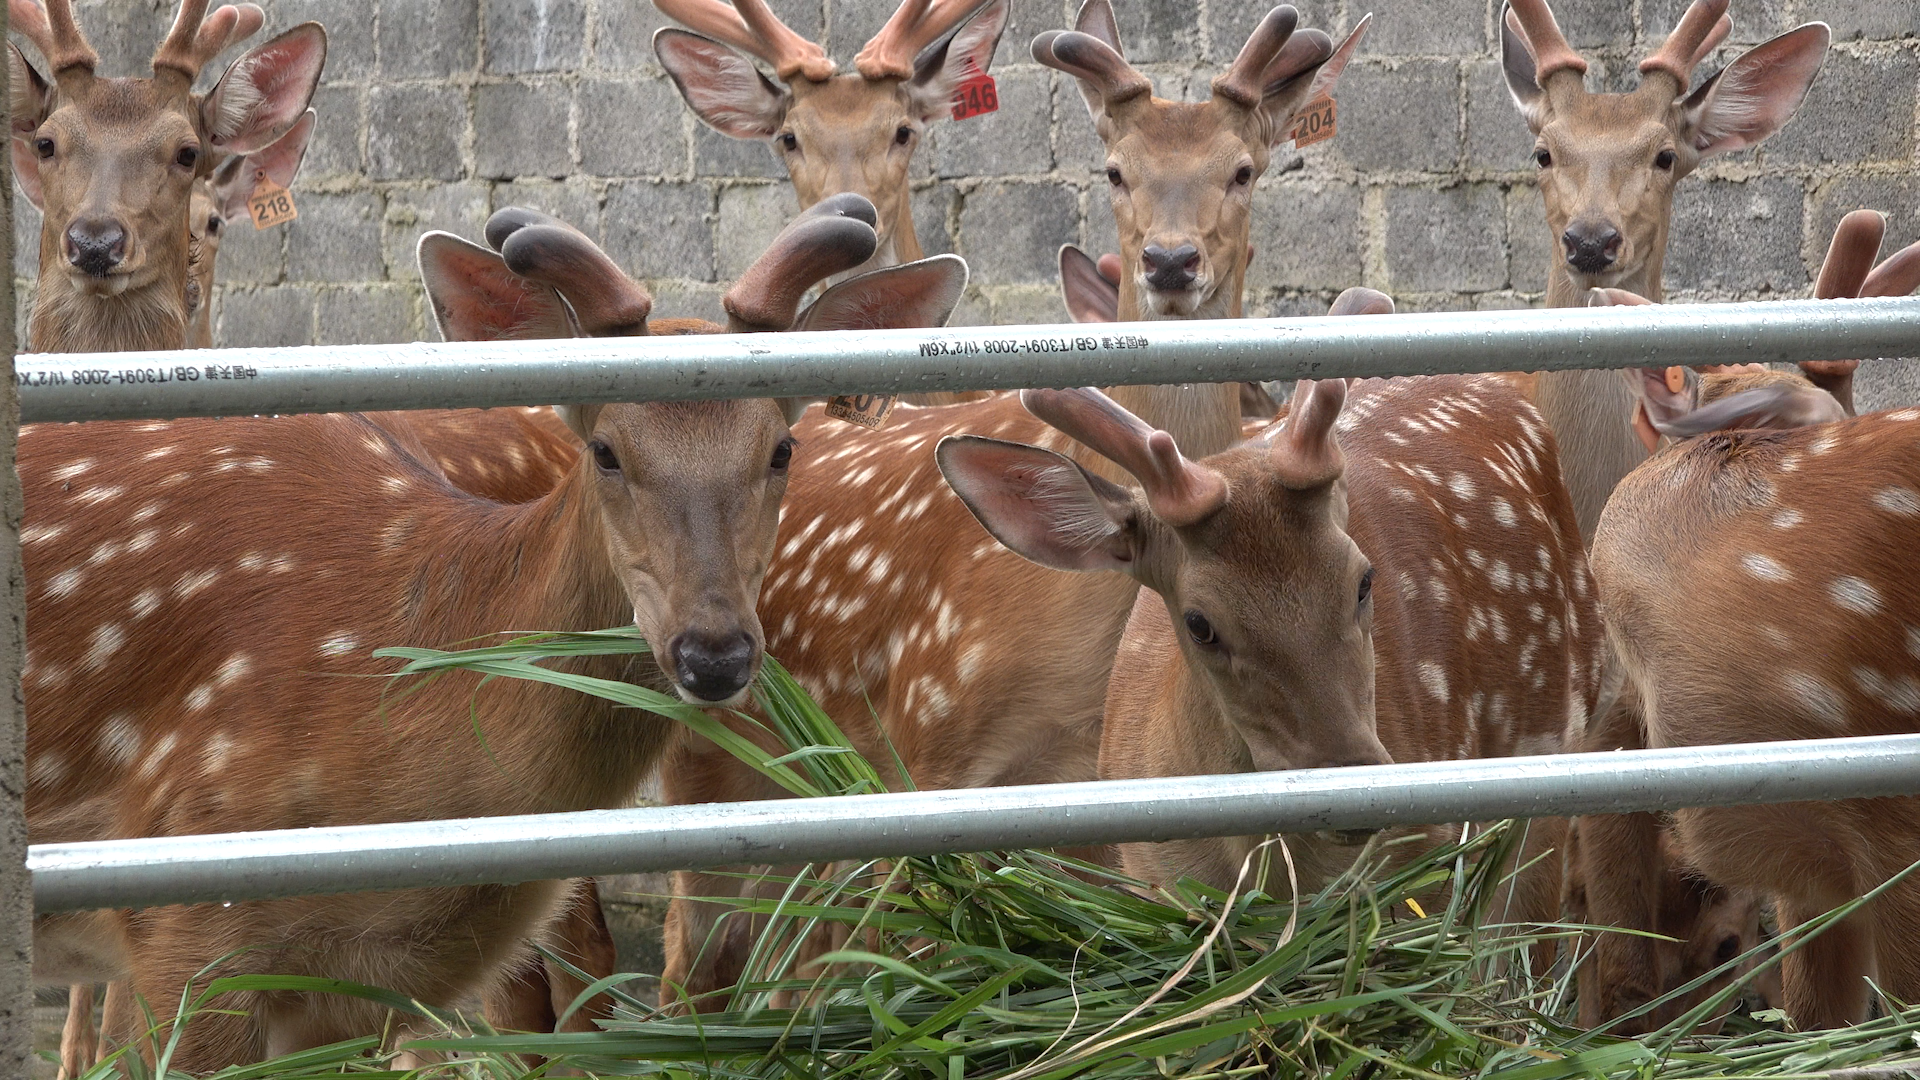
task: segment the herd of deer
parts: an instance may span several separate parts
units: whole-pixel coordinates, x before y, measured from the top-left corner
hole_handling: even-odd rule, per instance
[[[383,702],[378,645],[444,645],[510,629],[591,630],[635,621],[655,660],[586,659],[580,671],[657,685],[696,705],[740,706],[765,652],[779,656],[866,752],[892,748],[920,788],[1267,770],[1920,730],[1920,592],[1903,560],[1920,533],[1920,408],[1853,417],[1849,361],[1786,372],[1686,369],[1303,381],[1280,411],[1233,385],[1124,386],[915,403],[873,433],[789,399],[30,426],[22,429],[31,839],[52,842],[557,811],[622,805],[654,771],[675,803],[778,797],[762,776],[675,725],[544,684],[447,680]],[[654,50],[696,114],[724,135],[770,142],[807,206],[725,296],[727,325],[653,317],[647,291],[569,224],[520,208],[495,213],[481,243],[430,232],[417,255],[438,328],[456,340],[939,326],[968,282],[963,260],[921,253],[909,213],[909,161],[923,133],[990,64],[1008,17],[1007,0],[907,0],[845,73],[756,0],[655,0],[686,26],[657,34]],[[185,0],[147,79],[101,77],[68,0],[10,0],[12,25],[42,52],[50,78],[10,51],[13,175],[44,216],[30,334],[34,352],[203,347],[218,233],[263,178],[290,184],[309,135],[327,38],[307,23],[243,54],[206,93],[192,91],[203,65],[263,25],[261,9]],[[70,1073],[148,1028],[137,1002],[165,1003],[204,968],[351,978],[441,1006],[481,997],[504,1026],[548,1026],[583,987],[534,959],[528,940],[549,940],[591,971],[612,961],[591,883],[544,882],[41,917],[35,928],[36,978],[74,986],[63,1059]],[[1668,935],[1598,934],[1580,960],[1583,1020],[1616,1018],[1717,967],[1724,986],[1770,903],[1783,934],[1920,857],[1920,800],[1886,799],[1532,822],[1509,892],[1511,922],[1585,920]],[[1127,60],[1109,0],[1086,0],[1074,28],[1036,37],[1034,59],[1073,77],[1105,146],[1119,257],[1061,249],[1066,305],[1082,321],[1239,317],[1256,183],[1306,104],[1331,95],[1369,20],[1338,44],[1284,6],[1270,10],[1204,102],[1165,101]],[[1659,302],[1674,186],[1706,157],[1759,144],[1789,120],[1826,55],[1827,28],[1811,23],[1750,49],[1691,91],[1693,70],[1730,32],[1725,0],[1695,0],[1627,94],[1593,94],[1544,0],[1512,0],[1500,22],[1505,81],[1531,130],[1555,259],[1549,306]],[[1802,1027],[1858,1022],[1887,994],[1920,996],[1920,885],[1907,884],[1782,958],[1781,1003]],[[381,1029],[381,1009],[354,998],[249,991],[189,1025],[172,1061],[202,1071]],[[722,903],[748,876],[680,874],[667,926],[665,992],[704,1008],[746,972],[755,924]],[[1821,297],[1900,295],[1920,286],[1920,244],[1876,265],[1883,219],[1861,210],[1840,224],[1815,291]],[[1147,882],[1234,880],[1257,836],[1089,852]],[[1353,860],[1355,835],[1289,837],[1304,888]],[[1390,313],[1387,296],[1356,287],[1332,315]],[[91,1033],[97,983],[108,983],[101,1041]]]

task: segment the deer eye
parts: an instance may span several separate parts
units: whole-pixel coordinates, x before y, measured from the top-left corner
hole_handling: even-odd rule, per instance
[[[213,215],[209,217],[206,227],[206,234],[210,236],[218,235],[223,225],[223,219],[218,215]]]
[[[1116,167],[1109,167],[1105,171],[1110,184],[1116,187],[1121,186],[1123,182],[1120,170]]]
[[[185,169],[193,169],[197,163],[199,152],[197,147],[191,146],[183,146],[176,153],[175,160],[176,164]]]
[[[1734,959],[1741,951],[1741,942],[1739,936],[1731,934],[1721,940],[1715,950],[1714,961],[1716,967],[1724,964]]]
[[[1254,171],[1251,165],[1243,165],[1237,171],[1234,177],[1234,183],[1238,186],[1245,186],[1252,183]]]
[[[787,437],[777,444],[773,451],[769,465],[771,471],[778,473],[787,470],[791,461],[795,445],[795,439]]]
[[[1190,636],[1200,646],[1215,646],[1218,642],[1217,634],[1208,619],[1197,611],[1187,611],[1183,618]]]
[[[1674,166],[1676,159],[1676,154],[1671,150],[1661,150],[1654,159],[1654,167],[1662,171],[1670,171]]]
[[[1533,158],[1539,168],[1545,169],[1552,165],[1552,155],[1546,148],[1542,147],[1535,150]]]
[[[49,159],[53,157],[56,149],[54,141],[50,138],[43,137],[35,141],[36,152],[41,159]]]
[[[912,127],[903,125],[897,129],[894,139],[895,145],[906,145],[911,141],[914,133]]]
[[[597,439],[588,444],[596,465],[605,472],[616,473],[620,471],[620,463],[612,448],[602,441]]]
[[[1370,566],[1364,573],[1359,584],[1357,605],[1364,608],[1370,599],[1374,578],[1374,569]]]
[[[782,148],[788,152],[794,152],[798,150],[798,140],[796,135],[791,132],[782,132],[779,136],[779,140]]]

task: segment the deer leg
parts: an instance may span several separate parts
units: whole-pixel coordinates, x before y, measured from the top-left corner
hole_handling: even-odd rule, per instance
[[[484,995],[482,1015],[495,1030],[546,1033],[553,1030],[556,1015],[551,1008],[552,996],[548,981],[548,972],[542,957],[536,953],[529,955],[511,969],[505,977]]]
[[[738,983],[745,971],[757,921],[729,906],[691,898],[741,896],[743,881],[739,877],[684,871],[674,873],[673,894],[664,925],[665,966],[661,977],[660,1000],[662,1007],[684,996],[701,1012],[724,1008],[724,998],[716,993]]]
[[[550,946],[575,967],[598,980],[614,973],[617,961],[613,940],[605,920],[596,883],[590,878],[578,879],[559,921],[549,934]],[[546,962],[551,1008],[555,1016],[563,1014],[589,985],[557,965]],[[612,1016],[613,1000],[602,992],[586,1003],[569,1018],[560,1030],[582,1032],[599,1030],[594,1020]]]
[[[118,979],[107,984],[104,996],[96,1061],[121,1047],[132,1044],[145,1029],[144,1018],[127,979]]]
[[[1873,974],[1874,938],[1871,913],[1857,912],[1781,959],[1782,998],[1785,1010],[1801,1030],[1836,1028],[1866,1022],[1871,998],[1867,978]],[[1792,945],[1796,937],[1787,931],[1835,905],[1805,902],[1800,898],[1779,897],[1776,902],[1783,947]]]
[[[60,1043],[60,1080],[73,1080],[81,1075],[97,1061],[97,1048],[93,1023],[94,989],[93,984],[72,984],[69,990],[69,1005]]]

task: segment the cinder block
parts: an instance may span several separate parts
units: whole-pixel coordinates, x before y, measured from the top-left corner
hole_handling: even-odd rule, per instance
[[[1817,11],[1817,17],[1831,26],[1836,41],[1910,39],[1920,34],[1920,3],[1915,0],[1823,0]]]
[[[560,219],[598,241],[603,236],[602,199],[590,183],[583,179],[563,182],[541,179],[531,179],[493,185],[489,213],[513,206],[527,207]]]
[[[1360,171],[1452,171],[1459,156],[1459,66],[1452,60],[1412,59],[1388,65],[1378,61],[1357,60],[1350,64],[1340,83],[1338,99],[1338,134],[1324,145]]]
[[[1544,293],[1547,287],[1547,277],[1552,261],[1560,257],[1545,218],[1545,210],[1537,186],[1516,184],[1505,196],[1506,232],[1509,255],[1509,284],[1511,288],[1528,293]]]
[[[1803,294],[1808,281],[1801,257],[1803,194],[1798,179],[1763,177],[1743,182],[1712,180],[1684,184],[1677,190],[1664,279],[1667,291],[1691,290],[1721,297],[1757,297],[1772,293]]]
[[[898,0],[838,0],[818,5],[800,3],[795,0],[776,0],[771,5],[784,21],[811,40],[822,42],[843,71],[851,71],[854,57],[866,42],[880,30],[899,5]],[[819,28],[818,14],[823,7],[827,22],[822,33],[810,33],[802,27],[809,22]]]
[[[445,231],[477,243],[484,243],[483,228],[488,212],[489,192],[483,183],[469,181],[415,190],[388,190],[382,230],[382,241],[387,279],[395,281],[418,281],[417,247],[420,236],[429,231]]]
[[[101,59],[95,71],[105,77],[151,77],[151,55],[165,38],[177,10],[175,6],[163,3],[132,3],[127,0],[82,0],[74,4],[76,21]],[[41,56],[33,48],[22,48],[43,77],[50,75]],[[293,25],[282,21],[273,25]],[[231,55],[239,56],[239,50],[233,50]]]
[[[1552,6],[1557,21],[1575,49],[1590,51],[1609,49],[1632,51],[1635,33],[1632,17],[1632,6],[1612,0],[1555,0]],[[1487,43],[1489,54],[1498,56],[1498,29],[1496,25],[1493,39]],[[1735,21],[1746,16],[1744,4]],[[1497,16],[1501,4],[1495,3],[1492,10]],[[1666,35],[1664,28],[1655,44]]]
[[[762,140],[740,140],[721,134],[696,120],[691,124],[694,161],[694,175],[705,177],[788,179],[788,171],[769,142]],[[685,106],[675,94],[675,104],[684,110]]]
[[[1126,57],[1135,64],[1198,61],[1204,59],[1199,18],[1200,5],[1187,0],[1118,0],[1113,4],[1120,37]]]
[[[366,170],[363,154],[363,102],[369,91],[355,86],[321,86],[311,100],[316,116],[315,126],[301,169],[301,177],[310,183],[325,178],[361,176]]]
[[[267,7],[265,28],[246,43],[249,47],[263,43],[284,30],[309,21],[317,22],[329,31],[327,57],[322,79],[327,82],[356,82],[371,78],[375,74],[373,26],[376,0],[275,0]],[[155,6],[166,11],[170,22],[175,5],[163,2]],[[149,51],[160,43],[157,37],[146,47]],[[123,10],[135,4],[123,3],[117,6]]]
[[[951,185],[939,184],[917,190],[911,195],[910,208],[914,223],[916,237],[924,256],[954,252],[956,246],[949,223],[951,213],[958,206],[960,195]]]
[[[947,325],[954,327],[994,325],[991,301],[977,284],[971,284],[949,319]]]
[[[960,251],[967,259],[975,282],[987,285],[1051,282],[1057,278],[1057,252],[1060,245],[1075,239],[1079,231],[1078,193],[1056,184],[991,183],[965,194],[960,213]]]
[[[495,75],[574,70],[583,65],[585,34],[585,6],[578,0],[484,0],[483,12],[487,29],[484,47],[484,70]]]
[[[478,67],[479,11],[477,0],[379,0],[380,15],[378,29],[381,76],[386,79],[442,77],[472,72]]]
[[[790,184],[729,185],[719,191],[717,217],[713,231],[716,268],[720,282],[729,282],[739,277],[760,256],[775,237],[798,212],[799,206]]]
[[[1864,362],[1857,371],[1854,382],[1856,410],[1863,413],[1910,406],[1920,403],[1920,360],[1906,358],[1871,360]]]
[[[481,85],[474,88],[475,172],[482,177],[510,179],[517,177],[562,177],[572,172],[568,144],[568,88],[557,83],[536,85],[509,83]]]
[[[1255,194],[1250,240],[1256,252],[1247,277],[1250,290],[1262,292],[1271,289],[1342,289],[1362,283],[1361,187],[1309,180],[1265,185]]]
[[[371,92],[369,115],[368,177],[375,180],[420,179],[452,181],[466,174],[462,151],[468,125],[466,93],[458,88],[430,85],[376,86]]]
[[[940,122],[934,163],[935,173],[943,178],[1042,174],[1054,167],[1050,143],[1051,73],[1031,68],[1001,74],[996,81],[1000,106],[997,112],[960,121]]]
[[[1506,280],[1505,212],[1499,187],[1489,184],[1459,184],[1444,188],[1390,188],[1385,194],[1386,229],[1385,256],[1391,292],[1398,300],[1402,293],[1481,291],[1502,288]]]
[[[650,0],[599,0],[591,9],[591,58],[588,65],[592,70],[616,74],[657,73],[660,67],[651,47],[651,37],[658,28],[677,24],[658,10]]]
[[[1369,0],[1364,9],[1374,13],[1374,22],[1360,48],[1360,55],[1385,56],[1441,56],[1482,55],[1488,53],[1486,3],[1482,0]],[[1560,22],[1568,34],[1577,33],[1577,21],[1570,23],[1563,4],[1554,5]],[[1630,20],[1630,8],[1622,14],[1622,20]]]
[[[383,198],[375,192],[335,194],[302,193],[298,199],[299,219],[284,228],[288,230],[288,278],[296,282],[362,282],[382,280],[385,266],[381,245],[381,226],[384,215]]]
[[[1864,58],[1830,49],[1823,67],[1793,119],[1760,150],[1767,163],[1820,164],[1876,160],[1910,162],[1914,152],[1915,86],[1920,80],[1920,56],[1910,49]]]
[[[270,285],[282,281],[285,275],[287,238],[292,225],[282,225],[263,230],[256,229],[248,216],[224,223],[221,243],[215,265],[216,283]],[[304,216],[311,197],[305,192],[295,191],[296,205]]]
[[[1883,258],[1920,239],[1920,179],[1907,175],[1840,176],[1816,189],[1811,201],[1808,246],[1805,255],[1809,282],[1816,276],[1834,231],[1842,217],[1856,209],[1876,209],[1886,216],[1887,225],[1881,251]]]
[[[623,268],[636,277],[672,277],[705,282],[714,282],[713,191],[707,182],[660,182],[635,180],[613,184],[607,189],[603,212],[602,245]]]
[[[269,288],[226,290],[221,293],[215,342],[223,347],[263,347],[307,345],[313,343],[314,296],[310,288],[283,285]]]
[[[1530,157],[1536,140],[1515,104],[1498,60],[1481,60],[1468,62],[1464,67],[1465,85],[1466,165],[1471,169],[1503,173],[1530,174],[1537,168]]]
[[[37,276],[39,240],[42,218],[41,212],[19,193],[16,186],[13,201],[13,257],[14,275],[18,278],[33,278]],[[24,299],[17,299],[17,303],[24,304]]]
[[[684,175],[688,166],[684,126],[684,103],[665,77],[637,82],[583,81],[578,88],[577,125],[582,170],[593,176]]]
[[[1064,73],[1050,72],[1053,109],[1053,158],[1056,168],[1066,171],[1102,170],[1108,150],[1097,132],[1077,80]]]
[[[1070,322],[1057,281],[1049,284],[1006,286],[989,289],[989,307],[994,325],[1039,325]]]
[[[660,318],[699,318],[725,327],[727,316],[722,302],[726,290],[732,283],[691,282],[675,277],[663,277],[644,281],[654,299],[653,316]]]
[[[1078,0],[1012,0],[1009,20],[993,60],[991,70],[998,71],[1016,66],[1033,64],[1029,49],[1031,39],[1048,30],[1069,28],[1079,6]]]
[[[1207,59],[1201,72],[1204,82],[1221,73],[1236,56],[1260,21],[1275,4],[1264,2],[1209,5],[1204,14],[1208,44]],[[1332,36],[1336,44],[1343,40],[1353,21],[1369,10],[1379,12],[1378,5],[1371,3],[1356,9],[1349,19],[1335,0],[1306,0],[1292,4],[1299,12],[1298,27],[1318,29]],[[1369,42],[1380,29],[1381,19],[1376,15],[1375,23],[1369,34]]]
[[[1760,42],[1787,30],[1804,20],[1792,0],[1745,0],[1734,12],[1729,44],[1735,47],[1722,50],[1719,57],[1700,66],[1703,75],[1721,66],[1739,51],[1738,46]],[[1657,49],[1678,22],[1692,0],[1643,0],[1641,7],[1641,30],[1639,53],[1644,56]],[[1825,18],[1827,0],[1821,0],[1809,18]],[[1596,4],[1607,0],[1590,0]]]
[[[412,286],[391,285],[366,288],[331,289],[321,290],[316,297],[316,344],[395,343],[437,338],[437,333],[422,334],[417,318],[417,290]]]

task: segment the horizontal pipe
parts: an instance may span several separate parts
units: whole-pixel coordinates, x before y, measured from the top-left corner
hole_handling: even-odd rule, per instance
[[[1112,385],[1844,359],[1920,355],[1920,298],[1899,298],[1404,314],[1391,316],[821,332],[795,334],[367,345],[96,354],[29,354],[15,359],[23,422],[669,400]]]
[[[917,792],[63,844],[33,845],[28,857],[37,912],[249,899],[715,867],[1322,830],[1920,793],[1920,735],[1895,736],[1409,764],[1287,772]]]

